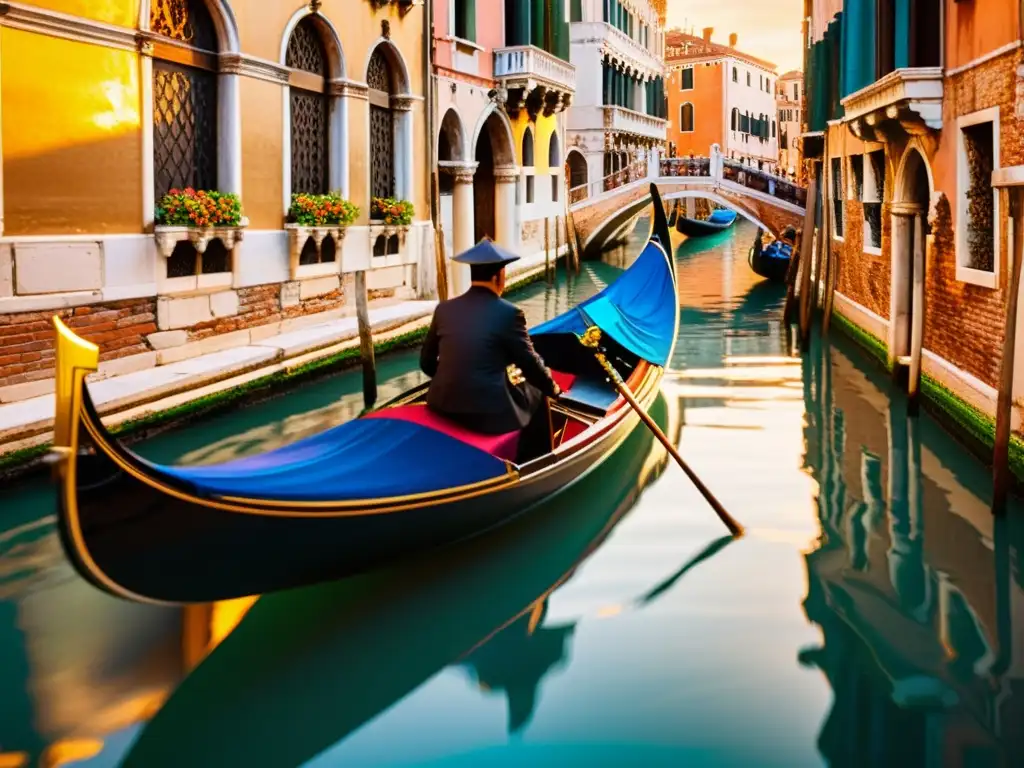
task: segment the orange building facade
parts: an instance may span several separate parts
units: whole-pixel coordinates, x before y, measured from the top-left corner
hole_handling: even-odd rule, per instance
[[[731,35],[729,46],[712,42],[713,28],[704,28],[701,38],[675,29],[666,32],[665,58],[667,74],[666,86],[669,118],[669,151],[681,156],[710,157],[712,145],[718,144],[724,156],[760,170],[775,173],[778,160],[778,127],[775,102],[776,73],[774,65],[738,50],[736,34]]]

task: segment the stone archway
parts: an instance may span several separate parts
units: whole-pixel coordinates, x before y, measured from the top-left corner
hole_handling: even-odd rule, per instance
[[[513,231],[516,186],[518,177],[511,127],[501,112],[492,109],[483,119],[476,133],[473,158],[477,164],[473,183],[474,238],[477,242],[484,237],[489,237],[509,248],[516,248],[517,240]]]
[[[475,164],[467,162],[467,145],[463,123],[456,110],[451,108],[444,114],[437,137],[437,155],[440,172],[438,176],[438,206],[447,260],[472,247],[474,230],[473,213],[473,173]],[[451,284],[459,294],[467,283],[468,277],[453,268]]]
[[[926,239],[929,233],[927,217],[932,187],[930,168],[922,150],[915,141],[906,149],[897,172],[892,210],[890,318],[888,346],[894,374],[901,380],[914,381],[913,390],[918,391],[917,383],[920,375],[920,362],[923,349],[925,264]]]
[[[576,149],[572,149],[567,153],[566,164],[566,172],[569,178],[570,191],[582,187],[588,184],[588,168],[586,159],[580,151]],[[575,200],[570,200],[570,202],[575,202]]]

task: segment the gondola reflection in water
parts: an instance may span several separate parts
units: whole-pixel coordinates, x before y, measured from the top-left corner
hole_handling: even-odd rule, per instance
[[[946,484],[954,493],[930,484],[943,457],[935,455],[927,472],[922,461],[922,430],[938,426],[907,415],[905,399],[890,402],[888,426],[868,417],[876,389],[854,369],[844,339],[831,346],[816,339],[804,364],[806,411],[823,417],[807,425],[808,465],[816,469],[823,540],[806,558],[809,590],[803,607],[808,618],[822,629],[823,645],[802,650],[799,662],[822,670],[834,690],[834,704],[820,734],[819,748],[830,765],[955,765],[987,767],[1024,765],[1024,568],[1012,575],[1012,526],[1024,527],[1020,519],[993,519],[984,501],[986,474],[979,465],[979,489],[964,494],[961,476]],[[926,450],[937,451],[951,439],[937,433]],[[1024,555],[1018,534],[1017,559]]]
[[[269,453],[211,467],[174,467],[152,464],[129,450],[105,429],[90,398],[84,377],[97,366],[98,348],[77,337],[58,320],[58,362],[54,462],[59,491],[61,533],[66,552],[84,578],[118,596],[138,601],[187,604],[229,599],[338,579],[465,539],[501,525],[596,467],[637,426],[638,416],[617,393],[592,355],[580,346],[579,337],[592,325],[603,330],[607,354],[644,410],[652,405],[678,333],[678,303],[673,260],[665,250],[671,239],[660,197],[652,184],[654,207],[652,236],[634,264],[601,293],[533,331],[535,347],[564,381],[565,396],[550,406],[552,451],[520,465],[442,424],[424,424],[426,385],[416,388],[369,415]]]
[[[574,621],[554,628],[543,625],[548,600],[605,541],[667,465],[668,455],[646,430],[635,430],[608,458],[601,473],[592,473],[506,526],[440,554],[423,555],[399,566],[336,582],[261,598],[179,687],[141,735],[123,764],[125,768],[191,765],[299,766],[347,739],[450,665],[464,665],[478,680],[508,693],[510,730],[521,728],[531,720],[539,679],[570,660]],[[673,435],[679,429],[667,423],[673,415],[660,396],[651,406],[651,415]],[[286,729],[282,738],[254,738],[252,734],[273,734]],[[205,615],[205,606],[185,608]]]

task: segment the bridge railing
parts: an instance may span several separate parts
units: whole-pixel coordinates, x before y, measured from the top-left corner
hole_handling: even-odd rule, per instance
[[[806,208],[807,189],[798,186],[787,179],[764,172],[725,157],[717,144],[711,147],[711,157],[662,158],[657,166],[643,159],[601,178],[572,188],[569,192],[569,205],[576,205],[591,198],[631,183],[658,175],[662,178],[684,177],[709,179],[709,185],[716,186],[723,181],[728,181],[771,196],[781,201]]]
[[[569,190],[569,201],[570,205],[577,203],[599,194],[648,177],[648,162],[645,158],[599,179],[573,188]]]
[[[722,158],[722,178],[770,195],[786,202],[805,207],[807,193],[805,189],[792,183],[787,180],[750,167],[730,159]]]
[[[665,177],[710,177],[712,173],[712,162],[710,158],[662,158],[660,165],[660,176]]]

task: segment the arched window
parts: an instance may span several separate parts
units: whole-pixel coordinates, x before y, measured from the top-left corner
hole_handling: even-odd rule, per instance
[[[395,174],[394,161],[395,151],[394,128],[394,118],[391,106],[391,96],[394,92],[394,78],[390,65],[380,45],[374,51],[370,59],[367,72],[368,95],[370,104],[370,140],[371,196],[387,198],[395,195]]]
[[[732,81],[738,83],[738,71],[737,67],[734,66],[732,69]]]
[[[328,144],[329,104],[327,92],[328,72],[327,52],[313,16],[306,16],[295,28],[289,40],[286,55],[286,66],[312,75],[294,79],[290,89],[291,189],[293,193],[325,194],[329,189],[329,157]]]
[[[522,142],[522,165],[525,167],[531,167],[535,165],[534,154],[534,146],[533,131],[528,127],[524,134]]]
[[[739,113],[738,108],[733,107],[731,114],[731,130],[737,131],[739,127]]]
[[[153,0],[150,25],[153,32],[181,43],[191,49],[187,57],[172,55],[180,49],[176,46],[155,46],[153,66],[154,180],[157,201],[172,188],[214,189],[217,185],[217,58],[218,46],[215,25],[204,0]],[[177,62],[182,59],[189,60],[189,66]]]
[[[682,104],[680,110],[680,128],[681,132],[692,132],[694,129],[694,108],[692,103],[688,102]]]
[[[776,122],[773,118],[771,126],[771,136],[772,138],[776,138]]]
[[[216,26],[204,0],[152,0],[150,28],[154,34],[176,41],[173,45],[155,45],[153,56],[153,182],[156,203],[172,189],[212,190],[218,188],[218,44]],[[193,245],[187,241],[178,243],[166,264],[166,277],[170,279],[231,271],[230,256],[220,239],[214,239],[200,257]]]

